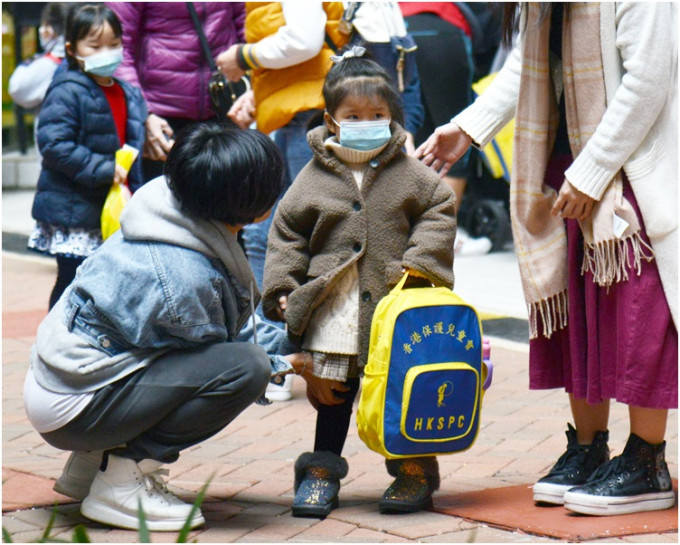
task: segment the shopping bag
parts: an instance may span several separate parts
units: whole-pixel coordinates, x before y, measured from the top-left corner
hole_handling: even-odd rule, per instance
[[[102,210],[101,217],[101,223],[102,239],[105,240],[117,231],[120,227],[119,219],[121,214],[131,197],[131,192],[125,184],[114,183],[111,187],[109,191]]]
[[[101,214],[101,223],[102,239],[105,240],[108,238],[120,228],[119,218],[121,214],[131,197],[131,193],[126,183],[113,183],[107,195]],[[125,144],[122,148],[116,151],[116,164],[123,166],[127,172],[129,171],[139,152],[136,148]]]
[[[451,290],[444,287],[402,288],[409,274],[405,274],[392,291],[378,303],[372,322],[367,364],[365,368],[357,415],[358,435],[369,448],[389,459],[445,454],[466,450],[474,443],[479,429],[482,400],[488,371],[483,362],[482,327],[476,311]]]

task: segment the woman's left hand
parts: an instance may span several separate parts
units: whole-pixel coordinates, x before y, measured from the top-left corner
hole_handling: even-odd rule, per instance
[[[565,178],[551,212],[553,216],[560,216],[564,218],[583,220],[590,216],[595,202],[595,199],[578,190]]]
[[[230,81],[235,82],[239,81],[245,74],[244,70],[240,68],[237,59],[238,49],[241,44],[235,44],[218,55],[215,60],[217,67]]]

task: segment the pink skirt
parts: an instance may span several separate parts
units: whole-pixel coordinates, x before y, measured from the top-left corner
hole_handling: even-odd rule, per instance
[[[566,392],[593,405],[609,398],[629,405],[657,409],[672,409],[678,407],[678,337],[663,290],[655,260],[642,262],[641,275],[631,270],[627,281],[615,284],[608,289],[596,285],[590,273],[580,274],[583,255],[583,238],[577,221],[568,219],[565,223],[567,231],[569,281],[568,286],[569,319],[567,327],[552,335],[550,339],[540,336],[530,341],[530,389],[564,388]],[[546,174],[546,183],[558,191],[564,179],[564,172],[572,162],[571,156],[557,156],[550,162]],[[628,180],[624,177],[624,195],[634,208],[642,227],[642,238],[649,243],[640,212]]]

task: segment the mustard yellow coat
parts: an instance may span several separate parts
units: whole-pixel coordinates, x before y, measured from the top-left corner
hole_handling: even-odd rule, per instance
[[[306,110],[324,108],[322,89],[325,77],[332,65],[330,58],[334,53],[325,42],[317,56],[305,62],[282,69],[253,69],[251,81],[256,103],[256,122],[259,130],[268,133],[288,124],[297,113]],[[248,44],[253,44],[270,35],[286,24],[280,2],[246,2],[245,36]],[[343,12],[342,2],[323,2],[323,8],[327,15],[326,32],[337,47],[342,47],[348,40],[348,36],[339,32],[338,28]]]

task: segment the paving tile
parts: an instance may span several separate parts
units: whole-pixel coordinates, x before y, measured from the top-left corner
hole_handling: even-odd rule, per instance
[[[677,505],[672,509],[661,511],[618,516],[600,517],[579,516],[568,511],[561,506],[540,507],[534,504],[530,486],[526,485],[481,490],[477,492],[440,497],[435,505],[437,511],[471,520],[475,520],[506,529],[519,529],[527,533],[573,541],[584,541],[606,537],[653,533],[678,532],[678,512]]]
[[[321,541],[334,541],[339,537],[347,535],[355,529],[355,525],[330,518],[321,521],[307,529],[299,533],[298,537],[304,539],[312,537],[318,538]]]
[[[53,491],[54,481],[44,478],[3,468],[2,475],[3,480],[2,487],[2,500],[3,512],[21,509],[27,509],[39,505],[52,505],[56,503],[72,503],[72,500]]]
[[[256,543],[269,542],[277,542],[286,541],[304,532],[297,526],[285,524],[274,524],[276,523],[263,526],[254,531],[244,535],[239,541],[242,542],[252,542]]]
[[[385,532],[380,532],[363,528],[359,528],[347,534],[342,539],[343,542],[352,542],[365,543],[369,542],[374,543],[408,543],[413,541],[411,540]]]

